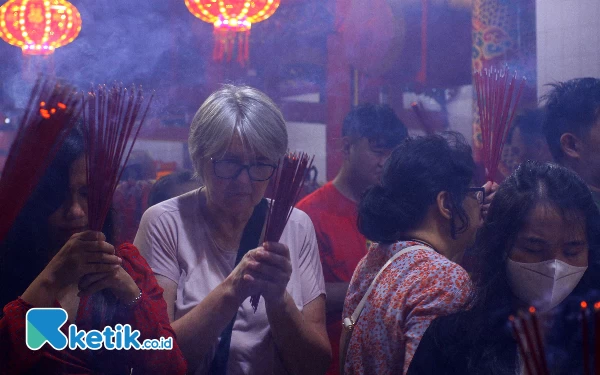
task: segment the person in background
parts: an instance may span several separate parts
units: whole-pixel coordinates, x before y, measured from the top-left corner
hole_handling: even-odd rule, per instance
[[[400,253],[381,273],[367,299],[358,321],[354,322],[353,329],[342,336],[341,349],[347,347],[344,374],[402,374],[406,371],[421,338],[430,322],[437,317],[457,312],[467,308],[471,300],[471,280],[466,271],[458,264],[467,248],[474,244],[477,231],[482,221],[481,209],[485,199],[483,187],[474,187],[473,182],[476,167],[469,146],[458,132],[445,134],[408,139],[395,149],[385,166],[381,182],[367,191],[360,203],[358,225],[361,233],[376,243],[360,262],[352,278],[345,301],[343,317],[351,317],[377,274],[391,258]]]
[[[582,333],[580,317],[580,303],[585,300],[592,305],[600,296],[600,214],[584,181],[572,171],[555,164],[530,161],[523,164],[501,184],[491,205],[489,214],[480,232],[475,249],[482,266],[481,274],[477,278],[474,303],[470,310],[437,319],[428,328],[421,341],[408,371],[408,375],[451,374],[510,374],[525,373],[523,360],[518,354],[517,345],[508,323],[509,316],[532,305],[537,308],[551,374],[583,374]]]
[[[556,162],[575,171],[587,184],[591,191],[596,205],[600,208],[600,78],[577,78],[569,81],[552,84],[552,89],[545,97],[545,114],[544,131],[551,154]]]
[[[142,215],[148,207],[147,203],[149,198],[150,191],[156,176],[156,169],[153,161],[148,152],[139,150],[134,150],[131,154],[114,194],[113,203],[113,207],[115,218],[115,239],[118,243],[133,242],[139,226]]]
[[[150,191],[148,199],[148,208],[164,201],[178,196],[201,187],[201,183],[193,177],[193,172],[186,170],[182,171],[177,171],[162,177],[154,183]]]
[[[296,207],[308,214],[315,226],[327,293],[327,330],[332,347],[333,361],[328,371],[331,375],[339,373],[339,343],[342,327],[341,313],[349,282],[360,259],[367,253],[368,241],[357,229],[357,203],[367,188],[378,183],[381,177],[384,164],[394,148],[407,137],[407,129],[390,107],[370,104],[356,106],[346,117],[342,129],[342,150],[344,159],[342,168],[334,179],[300,201]]]
[[[530,160],[545,162],[552,161],[552,156],[550,153],[543,130],[544,114],[544,110],[536,108],[523,111],[516,116],[508,135],[507,140],[502,157],[501,171],[506,178],[509,175],[523,162]]]
[[[189,147],[194,168],[206,186],[150,207],[145,213],[134,242],[152,267],[159,283],[164,289],[170,319],[191,371],[196,374],[323,374],[330,363],[331,353],[325,326],[325,288],[314,229],[309,217],[302,211],[294,209],[285,227],[279,243],[261,240],[268,202],[264,197],[265,190],[277,167],[277,163],[287,150],[288,142],[286,125],[279,108],[263,93],[250,87],[225,85],[208,97],[194,117],[190,128]],[[253,310],[248,297],[261,294],[257,310]]]
[[[103,233],[88,230],[86,163],[84,152],[83,134],[77,127],[67,138],[13,225],[10,232],[0,246],[0,304],[4,306],[0,323],[0,367],[2,374],[128,374],[132,373],[151,374],[185,374],[187,367],[168,319],[167,308],[160,288],[150,268],[134,246],[130,244],[113,247],[111,216],[107,219]],[[106,326],[114,327],[118,324],[129,324],[134,329],[140,331],[140,344],[146,339],[172,338],[172,350],[55,350],[48,343],[36,351],[28,349],[25,339],[27,311],[33,308],[63,308],[68,313],[68,323],[60,328],[66,336],[69,324],[76,324],[78,330],[97,330],[102,332]]]

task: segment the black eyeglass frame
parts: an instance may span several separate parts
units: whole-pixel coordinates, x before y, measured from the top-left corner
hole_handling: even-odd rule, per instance
[[[485,191],[486,190],[482,187],[469,187],[467,190],[467,192],[481,192],[481,201],[479,202],[482,206],[484,204],[486,196]],[[478,199],[477,199],[478,201],[480,200]],[[476,196],[477,198],[477,195]]]
[[[258,182],[266,181],[271,179],[275,173],[278,167],[278,165],[259,162],[252,164],[242,164],[238,163],[233,160],[216,160],[212,158],[210,159],[213,164],[213,172],[215,176],[221,179],[235,179],[239,177],[243,170],[246,170],[250,179],[250,180]],[[217,165],[220,163],[226,163],[224,162],[238,164],[239,168],[236,173],[229,177],[220,176],[217,172]],[[253,178],[251,171],[251,167],[260,166],[268,166],[272,168],[271,174],[267,178],[263,179],[259,179]]]

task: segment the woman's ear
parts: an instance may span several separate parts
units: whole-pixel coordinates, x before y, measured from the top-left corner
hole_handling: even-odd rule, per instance
[[[452,219],[453,214],[452,213],[452,204],[450,194],[446,191],[441,191],[437,196],[436,201],[438,210],[442,216],[449,220]]]
[[[350,154],[350,153],[353,143],[351,138],[347,136],[341,138],[342,148],[342,153],[344,157],[344,158],[348,158]]]
[[[575,135],[571,133],[564,133],[560,138],[560,145],[563,153],[571,158],[576,159],[580,159],[582,150],[582,143],[580,139]]]

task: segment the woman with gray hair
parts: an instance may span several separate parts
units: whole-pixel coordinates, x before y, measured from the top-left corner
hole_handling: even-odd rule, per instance
[[[287,132],[283,117],[273,102],[264,94],[254,88],[225,85],[210,96],[199,109],[192,122],[189,139],[189,149],[195,170],[206,186],[151,207],[144,215],[134,243],[150,264],[162,288],[172,326],[191,371],[197,374],[223,374],[324,373],[330,363],[331,351],[325,328],[325,288],[314,228],[308,216],[295,208],[278,243],[261,244],[268,201],[263,197],[268,184],[277,167],[277,161],[287,151]],[[262,295],[257,311],[253,310],[248,296]]]

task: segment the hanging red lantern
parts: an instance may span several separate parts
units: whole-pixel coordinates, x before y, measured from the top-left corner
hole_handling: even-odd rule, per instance
[[[189,11],[195,16],[206,22],[214,24],[215,44],[213,58],[218,61],[222,61],[225,56],[229,62],[232,57],[236,40],[238,45],[237,60],[242,66],[249,60],[249,37],[252,24],[263,21],[270,17],[277,9],[281,0],[184,0]]]
[[[78,35],[81,29],[81,17],[75,6],[65,0],[9,0],[0,7],[0,37],[10,44],[21,48],[25,55],[45,55],[52,54],[56,48],[61,47],[72,42]]]

